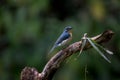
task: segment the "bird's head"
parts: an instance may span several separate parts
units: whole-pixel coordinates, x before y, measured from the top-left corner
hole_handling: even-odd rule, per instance
[[[71,26],[67,26],[66,28],[65,26],[65,31],[69,32],[73,29],[72,28]]]

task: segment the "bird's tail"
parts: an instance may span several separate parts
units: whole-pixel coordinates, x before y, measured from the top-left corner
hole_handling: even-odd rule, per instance
[[[50,50],[48,54],[50,54],[56,47],[56,45],[54,45],[51,50]]]

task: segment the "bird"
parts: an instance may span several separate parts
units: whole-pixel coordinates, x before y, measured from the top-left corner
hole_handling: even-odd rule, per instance
[[[68,43],[72,38],[72,27],[71,26],[67,26],[67,28],[66,26],[62,33],[56,41],[51,49],[49,53],[50,53],[57,47],[62,46]]]

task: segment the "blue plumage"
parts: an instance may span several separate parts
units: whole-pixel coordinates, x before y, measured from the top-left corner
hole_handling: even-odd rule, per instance
[[[71,26],[67,26],[67,28],[66,26],[63,32],[57,40],[54,45],[50,51],[50,54],[54,49],[55,48],[59,46],[65,45],[70,39],[71,41],[72,36],[72,32],[71,34],[72,27]]]
[[[58,39],[55,44],[56,45],[58,45],[62,43],[62,41],[63,41],[69,38],[70,36],[70,34],[66,31],[64,31]]]

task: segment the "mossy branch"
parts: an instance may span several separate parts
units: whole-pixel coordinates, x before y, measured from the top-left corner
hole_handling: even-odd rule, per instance
[[[26,67],[22,70],[21,75],[21,80],[52,80],[53,77],[57,70],[58,69],[59,69],[61,63],[66,59],[73,54],[74,54],[79,51],[80,51],[82,43],[83,42],[79,41],[77,42],[76,42],[72,44],[65,48],[66,49],[61,50],[54,55],[48,62],[45,66],[42,72],[40,73],[34,68]],[[99,44],[108,42],[112,37],[114,33],[110,30],[108,30],[106,31],[101,34],[91,38],[91,39],[95,41]],[[91,46],[88,42],[85,46],[84,50],[91,48]]]

